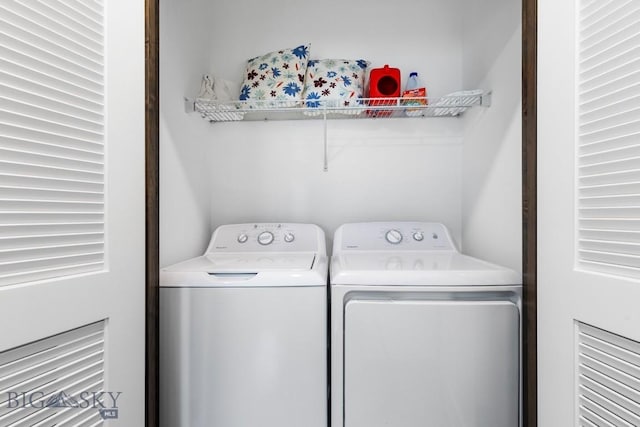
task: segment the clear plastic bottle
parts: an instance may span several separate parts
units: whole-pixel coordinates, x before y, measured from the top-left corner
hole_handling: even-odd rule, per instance
[[[412,90],[417,89],[420,87],[422,87],[417,72],[411,72],[405,86],[405,91],[409,91]]]
[[[407,80],[403,94],[403,98],[423,98],[421,99],[409,99],[403,102],[404,105],[427,105],[426,92],[426,88],[419,79],[417,72],[411,72]],[[407,116],[419,116],[423,115],[423,110],[420,108],[409,108],[404,111]]]

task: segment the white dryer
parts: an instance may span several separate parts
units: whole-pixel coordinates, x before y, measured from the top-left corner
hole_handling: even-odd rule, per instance
[[[205,255],[162,269],[160,279],[160,423],[162,427],[206,427],[213,426],[236,427],[258,426],[265,427],[327,427],[327,263],[324,231],[315,225],[262,223],[220,226],[214,233]]]
[[[516,272],[458,253],[445,225],[435,223],[402,222],[344,224],[335,232],[331,269],[331,427],[515,427],[520,425],[520,322],[521,278]]]

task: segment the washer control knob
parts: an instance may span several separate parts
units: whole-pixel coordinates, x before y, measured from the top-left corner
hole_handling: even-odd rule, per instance
[[[418,231],[413,233],[413,239],[418,242],[423,241],[424,237],[424,233],[420,231]]]
[[[403,239],[401,232],[395,229],[390,229],[392,230],[387,231],[385,235],[386,241],[392,244],[399,244]]]
[[[261,232],[258,236],[257,240],[259,244],[263,245],[267,245],[271,244],[274,240],[274,236],[271,232],[267,231]]]
[[[295,236],[293,233],[289,232],[288,232],[284,234],[284,241],[288,243],[290,243],[294,241],[295,240]]]
[[[243,244],[247,242],[248,240],[248,236],[246,233],[242,233],[238,236],[237,241],[242,244]]]

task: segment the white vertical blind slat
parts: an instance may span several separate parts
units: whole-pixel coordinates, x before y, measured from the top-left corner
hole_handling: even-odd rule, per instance
[[[0,19],[1,27],[0,33],[6,37],[18,40],[33,49],[47,56],[56,55],[59,61],[67,66],[80,71],[100,77],[103,64],[100,57],[94,53],[87,55],[87,49],[77,49],[81,51],[76,51],[77,46],[72,46],[64,40],[59,40],[51,39],[51,33],[47,31],[42,31],[41,27],[33,26],[29,26],[29,31],[19,24],[29,24],[26,20],[21,21],[18,17],[12,16],[8,16],[4,19]]]
[[[27,213],[21,212],[0,212],[0,226],[12,226],[10,225],[25,226],[40,225],[47,226],[56,234],[59,225],[70,224],[85,224],[87,223],[104,225],[104,212],[66,213],[58,213],[50,211],[48,212],[31,212]]]
[[[56,144],[46,143],[24,139],[1,137],[0,135],[0,139],[4,148],[14,152],[23,152],[36,154],[51,155],[57,155],[65,158],[94,163],[100,163],[103,155],[102,145],[95,145],[90,151],[86,147],[82,145],[78,148],[68,145],[64,146]]]
[[[54,0],[16,0],[16,3],[30,10],[36,15],[48,20],[56,22],[63,27],[67,27],[73,34],[73,38],[81,39],[85,38],[92,41],[101,46],[104,45],[102,23],[92,22],[78,14],[72,17],[69,8],[64,9],[61,3]]]
[[[601,272],[640,279],[640,232],[640,186],[640,49],[640,3],[632,1],[589,2],[582,0],[579,8],[577,90],[578,152],[577,207],[577,250],[578,266],[584,270]],[[587,394],[583,397],[595,405],[592,410],[603,405],[593,400],[599,398]]]
[[[103,183],[103,176],[102,172],[73,169],[74,168],[55,167],[39,164],[34,164],[22,162],[12,163],[0,160],[0,169],[3,175],[11,175],[30,176],[34,178],[47,179],[54,179],[71,181],[73,180],[99,183]],[[0,212],[2,211],[0,204]]]
[[[637,18],[636,14],[640,11],[640,8],[636,1],[625,7],[620,8],[603,19],[600,22],[598,26],[593,26],[596,31],[590,32],[583,32],[582,37],[581,44],[583,48],[588,48],[617,32],[619,30],[635,23]]]
[[[102,28],[103,24],[101,14],[87,13],[87,9],[83,7],[77,7],[83,3],[77,1],[57,0],[37,0],[41,3],[46,3],[51,7],[56,9],[57,11],[66,16],[73,22],[79,25],[81,25],[88,30],[102,35]]]
[[[77,87],[69,87],[59,80],[50,79],[46,82],[42,75],[35,76],[29,75],[27,71],[21,74],[15,74],[26,69],[20,69],[16,66],[4,62],[0,59],[0,83],[6,91],[15,90],[21,91],[26,95],[44,99],[48,102],[52,102],[59,103],[89,114],[99,115],[102,114],[103,107],[102,103],[90,99],[77,93]],[[94,94],[93,96],[99,98],[99,96]]]
[[[104,46],[103,6],[100,2],[77,0],[17,0],[0,4],[0,286],[98,271],[104,268]],[[33,418],[33,425],[44,421]]]
[[[3,16],[6,16],[8,20],[21,28],[31,28],[32,32],[70,51],[82,55],[86,58],[100,64],[103,64],[102,49],[102,45],[85,40],[79,39],[78,35],[70,34],[67,27],[62,27],[57,23],[48,19],[48,17],[42,16],[39,19],[27,10],[16,3],[2,3],[0,7]]]
[[[595,100],[600,97],[606,96],[617,91],[623,91],[630,87],[638,84],[637,73],[631,72],[615,78],[607,78],[592,87],[586,89],[584,88],[578,93],[579,97],[579,107],[582,107],[583,103]]]
[[[103,173],[103,165],[97,162],[60,157],[59,156],[4,149],[0,149],[0,156],[3,160],[2,161],[7,163],[12,162],[19,165],[26,165],[39,166],[49,168],[53,168],[64,169],[72,174],[75,172],[85,172],[99,174]]]
[[[631,56],[627,53],[622,52],[622,59],[619,61],[612,61],[607,64],[611,66],[598,68],[598,74],[593,73],[589,74],[585,73],[581,77],[579,88],[581,93],[596,89],[604,86],[619,79],[623,79],[631,77],[633,82],[636,82],[636,76],[640,69],[640,62],[638,57]]]
[[[36,235],[62,235],[84,233],[103,233],[103,224],[100,222],[70,222],[68,223],[55,223],[55,228],[53,223],[31,224],[0,224],[0,238],[13,237],[28,237]]]
[[[101,111],[103,98],[102,91],[94,86],[90,87],[84,80],[76,79],[71,75],[62,72],[48,65],[39,63],[23,55],[16,54],[0,46],[0,73],[16,80],[20,80],[28,85],[38,88],[33,92],[45,95],[48,89],[54,93],[54,99],[65,99],[62,97],[70,97],[73,103],[79,106],[85,104],[96,111]]]
[[[39,270],[35,268],[27,272],[24,271],[0,276],[0,286],[6,286],[19,283],[39,281],[49,279],[53,277],[72,276],[100,271],[104,265],[102,257],[99,261],[79,263],[75,259],[76,263],[70,266],[65,264],[59,265],[52,263],[46,268]]]
[[[103,140],[97,141],[96,142],[67,135],[63,135],[29,128],[13,123],[8,124],[0,122],[0,140],[5,139],[17,139],[31,142],[47,144],[58,146],[74,148],[80,150],[97,152],[101,153],[103,149]]]
[[[34,130],[43,133],[47,133],[66,138],[73,138],[95,143],[102,143],[104,136],[101,131],[90,130],[84,129],[72,123],[59,120],[59,115],[53,114],[49,117],[46,116],[46,111],[37,112],[33,111],[11,111],[6,109],[6,105],[12,101],[3,98],[3,104],[0,108],[0,123],[5,124],[10,124],[24,128]]]
[[[50,103],[43,100],[29,99],[29,95],[9,96],[5,93],[1,95],[4,104],[0,110],[0,115],[2,111],[14,114],[19,115],[33,122],[32,126],[56,126],[62,132],[86,132],[90,134],[96,135],[99,140],[103,133],[103,128],[100,117],[91,119],[84,117],[84,113],[76,113],[64,110],[68,109],[63,105],[46,105]]]
[[[581,9],[579,16],[579,21],[582,29],[581,34],[589,34],[592,32],[596,32],[602,27],[603,20],[604,20],[622,8],[632,3],[635,0],[601,0],[599,1],[593,2],[593,7],[590,9],[587,8]],[[580,4],[590,3],[583,0]]]
[[[70,233],[48,234],[47,246],[42,246],[40,239],[43,235],[39,235],[12,237],[6,237],[0,238],[0,252],[9,252],[10,249],[29,249],[53,246],[72,245],[94,243],[98,242],[103,243],[101,229],[99,232],[89,233]]]
[[[4,51],[9,51],[20,58],[26,63],[37,63],[62,76],[71,76],[72,79],[81,79],[85,86],[95,91],[100,91],[102,82],[102,73],[87,69],[77,64],[57,55],[56,52],[50,52],[0,32],[0,45]]]
[[[89,109],[78,106],[74,98],[68,101],[49,97],[35,91],[31,91],[23,85],[15,86],[0,76],[0,97],[6,98],[19,103],[43,108],[49,111],[55,111],[68,117],[74,117],[88,122],[101,124],[102,118],[101,111],[92,111]]]
[[[102,26],[102,15],[99,8],[95,9],[91,7],[91,2],[75,0],[58,0],[59,3],[65,5],[66,10],[70,11],[71,13],[80,15],[92,21],[95,25]]]
[[[65,191],[84,191],[96,193],[103,193],[104,187],[101,183],[97,183],[88,181],[72,180],[66,180],[47,178],[18,175],[0,174],[0,180],[4,181],[6,187],[14,189],[16,188],[33,189],[41,190],[46,189]]]
[[[622,119],[622,114],[624,114],[635,119],[638,119],[638,109],[637,107],[640,103],[640,94],[636,95],[627,94],[629,95],[623,98],[613,99],[608,102],[601,101],[601,106],[590,111],[585,111],[581,112],[580,116],[583,123],[580,130],[586,130],[590,128],[601,126],[604,120],[610,120],[613,118]]]
[[[23,17],[30,22],[30,26],[41,27],[59,35],[72,44],[76,44],[100,53],[104,44],[103,36],[96,36],[95,31],[87,33],[85,29],[76,25],[64,15],[58,14],[32,1],[13,1],[11,2],[3,2],[1,7],[6,10],[10,10],[16,14]],[[102,14],[102,6],[100,9]]]

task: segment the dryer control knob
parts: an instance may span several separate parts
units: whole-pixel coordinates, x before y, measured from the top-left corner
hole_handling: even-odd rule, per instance
[[[418,231],[414,233],[413,234],[413,239],[418,242],[423,241],[424,237],[424,236],[423,232],[419,231]]]
[[[395,229],[390,229],[392,230],[387,231],[385,235],[386,241],[392,244],[399,244],[403,239],[401,232]]]
[[[244,233],[242,233],[238,236],[237,241],[242,244],[243,244],[247,242],[248,240],[248,235]]]
[[[289,232],[286,232],[284,236],[284,241],[288,243],[290,243],[294,241],[295,240],[295,236],[293,233]]]
[[[263,245],[267,245],[271,244],[274,240],[274,236],[271,232],[267,231],[265,231],[259,234],[257,239],[259,244]]]

